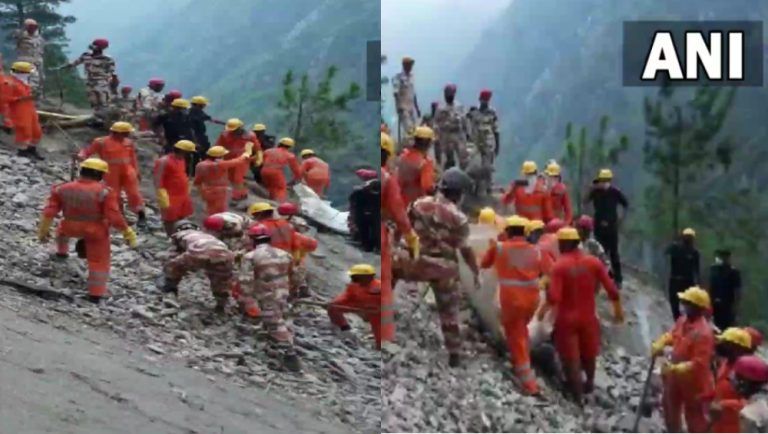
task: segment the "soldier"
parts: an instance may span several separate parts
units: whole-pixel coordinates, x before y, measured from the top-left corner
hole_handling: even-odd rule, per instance
[[[85,52],[78,59],[64,66],[71,69],[83,63],[86,74],[86,84],[89,102],[96,115],[105,107],[111,98],[110,84],[117,80],[115,61],[109,56],[102,53],[109,45],[108,39],[95,39],[89,47],[92,52]]]
[[[213,118],[205,112],[205,107],[210,103],[206,97],[198,95],[193,97],[190,101],[191,105],[189,112],[189,117],[192,124],[192,128],[194,135],[194,141],[197,145],[198,149],[198,153],[195,159],[196,163],[203,160],[210,147],[210,143],[207,132],[206,122],[211,122],[220,125],[224,125],[223,121]]]
[[[459,103],[455,102],[455,97],[457,89],[456,85],[452,84],[447,84],[444,89],[445,104],[438,107],[435,114],[434,120],[437,136],[437,141],[435,144],[435,157],[439,166],[445,169],[454,166],[458,162],[463,171],[466,167],[468,158],[466,148],[469,137],[469,132],[468,125],[464,109]],[[446,161],[443,161],[443,153],[445,153]]]
[[[45,42],[40,34],[38,23],[33,19],[29,18],[24,21],[24,29],[18,29],[13,33],[16,40],[17,56],[17,60],[28,62],[34,65],[34,69],[30,76],[30,85],[36,98],[44,95],[43,88],[44,73],[43,64],[43,59]]]
[[[491,189],[494,160],[498,156],[500,143],[499,141],[498,122],[496,111],[488,105],[492,95],[492,91],[485,89],[480,92],[479,99],[480,105],[478,109],[470,112],[468,116],[472,134],[472,140],[480,153],[483,178],[477,190],[482,193],[489,194]]]
[[[421,116],[416,96],[412,71],[414,63],[414,59],[405,56],[402,60],[402,71],[395,75],[392,82],[394,90],[394,99],[398,115],[398,122],[399,126],[398,139],[402,143],[417,125],[417,121]]]
[[[139,119],[139,127],[140,131],[145,131],[149,130],[153,118],[156,116],[163,98],[162,91],[166,82],[161,78],[153,78],[149,80],[147,87],[140,89],[136,97],[136,108]]]
[[[271,232],[265,225],[257,224],[248,229],[248,236],[252,243],[253,249],[244,256],[240,276],[244,296],[256,298],[261,306],[264,326],[274,344],[276,350],[281,353],[284,366],[288,369],[295,372],[300,371],[301,367],[299,359],[293,347],[293,335],[288,327],[284,318],[284,313],[287,308],[290,284],[290,277],[293,272],[293,260],[290,254],[278,248],[271,246]]]

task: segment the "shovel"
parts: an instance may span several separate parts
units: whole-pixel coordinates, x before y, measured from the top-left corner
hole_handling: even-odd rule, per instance
[[[635,420],[633,426],[632,432],[639,433],[638,429],[640,420],[643,414],[643,410],[650,386],[650,382],[655,365],[657,357],[653,356],[646,377],[644,384],[643,390],[640,401],[637,408]]]

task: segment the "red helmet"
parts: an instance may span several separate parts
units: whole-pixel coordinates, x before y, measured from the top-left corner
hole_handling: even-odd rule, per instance
[[[491,99],[492,95],[492,91],[488,89],[482,89],[479,95],[479,99],[482,101],[488,101]]]
[[[161,78],[154,77],[156,78],[151,78],[148,83],[149,86],[160,86],[165,85],[165,81]]]
[[[378,174],[375,170],[369,169],[359,169],[355,171],[355,173],[360,179],[364,181],[367,181],[378,178]]]
[[[457,90],[457,86],[454,84],[447,84],[444,88],[444,92],[449,92],[447,93],[455,94]]]
[[[758,330],[752,327],[745,327],[744,330],[749,334],[751,338],[752,348],[753,350],[757,348],[761,344],[763,340],[763,336],[761,332]]]
[[[581,215],[577,220],[576,223],[576,227],[579,228],[589,230],[593,230],[594,226],[594,224],[593,219],[589,216],[585,215]]]
[[[249,237],[258,239],[261,238],[270,238],[271,234],[269,230],[266,225],[260,224],[253,224],[249,229],[247,233]]]
[[[545,232],[550,233],[557,233],[557,231],[565,226],[565,222],[562,220],[558,218],[554,218],[549,221],[545,226]]]
[[[284,202],[278,206],[277,211],[280,215],[286,216],[290,216],[298,214],[298,208],[295,204],[288,202]]]
[[[219,232],[223,230],[225,226],[225,222],[224,218],[218,215],[211,215],[204,219],[203,223],[203,227],[207,230],[215,232]]]
[[[739,358],[734,365],[734,371],[737,377],[743,378],[749,381],[758,382],[768,382],[768,364],[759,357],[751,355],[747,355]]]
[[[128,93],[132,92],[133,89],[132,86],[126,85],[121,88],[121,92],[124,93]]]
[[[102,38],[101,38],[93,40],[91,45],[94,47],[101,48],[99,49],[104,49],[108,48],[109,44],[109,40]]]
[[[182,98],[183,95],[181,91],[175,89],[170,91],[166,94],[166,97],[171,99],[171,101],[175,99]]]

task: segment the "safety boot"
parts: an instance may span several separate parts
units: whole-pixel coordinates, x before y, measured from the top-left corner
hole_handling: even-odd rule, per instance
[[[32,158],[29,152],[30,152],[28,148],[23,149],[19,149],[17,152],[17,156],[27,158]]]
[[[28,151],[28,156],[38,161],[44,161],[45,159],[43,156],[38,153],[37,148],[38,147],[32,146],[34,147],[30,147],[26,150]]]
[[[137,225],[136,223],[137,228],[144,230],[146,230],[148,227],[147,221],[146,214],[144,210],[137,212]]]
[[[101,303],[102,298],[101,296],[91,295],[89,295],[86,297],[89,302],[90,302],[97,305]]]

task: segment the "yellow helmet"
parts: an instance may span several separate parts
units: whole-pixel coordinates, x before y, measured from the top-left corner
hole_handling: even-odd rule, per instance
[[[295,140],[289,137],[284,137],[279,140],[278,144],[284,146],[291,148],[295,147]]]
[[[528,223],[528,219],[525,218],[517,215],[512,215],[514,216],[508,217],[505,221],[506,227],[526,227]]]
[[[202,105],[208,105],[209,102],[207,98],[203,96],[195,96],[190,99],[191,104]]]
[[[711,309],[711,304],[709,294],[704,290],[697,286],[694,286],[687,289],[683,292],[678,292],[677,294],[679,299],[685,301],[689,302],[699,307],[706,309]]]
[[[414,133],[414,137],[418,139],[426,139],[433,140],[434,138],[434,132],[430,127],[424,126],[420,126],[415,129]]]
[[[613,174],[611,170],[609,169],[601,169],[598,174],[597,180],[610,180],[613,178]]]
[[[108,163],[102,159],[96,158],[89,158],[80,163],[80,168],[83,169],[85,168],[95,170],[104,173],[108,173]]]
[[[521,167],[521,171],[522,175],[531,175],[536,173],[538,169],[537,164],[533,161],[525,161]]]
[[[479,212],[478,220],[480,224],[495,224],[496,218],[496,214],[493,209],[489,207],[484,207],[486,208],[481,209],[480,214]]]
[[[696,235],[696,233],[694,229],[690,228],[685,228],[684,230],[683,228],[682,235],[684,236],[688,236],[695,237]]]
[[[229,151],[225,148],[221,146],[212,146],[206,153],[206,155],[216,158],[222,157],[225,155],[229,153]]]
[[[381,149],[385,150],[390,156],[394,155],[395,151],[395,145],[393,140],[390,135],[384,132],[380,132],[381,140]]]
[[[177,108],[181,108],[186,109],[190,108],[190,101],[183,98],[177,98],[172,101],[171,106]]]
[[[348,270],[348,276],[371,275],[375,275],[376,273],[375,269],[372,265],[368,264],[357,264],[353,266]]]
[[[300,156],[303,158],[305,158],[309,156],[314,156],[315,154],[316,153],[312,150],[310,149],[306,149],[301,151]]]
[[[130,123],[122,121],[117,121],[119,122],[114,122],[110,128],[110,131],[120,133],[129,133],[133,131],[134,129],[132,125]]]
[[[257,202],[250,205],[248,209],[248,214],[251,215],[256,214],[267,211],[274,211],[274,207],[270,203],[264,202]]]
[[[544,222],[541,220],[536,219],[538,220],[530,220],[526,226],[525,230],[525,234],[527,235],[536,230],[543,230],[545,226]]]
[[[255,123],[252,129],[252,131],[258,132],[259,131],[266,131],[266,125],[261,123]]]
[[[182,150],[188,152],[194,152],[196,151],[196,147],[195,143],[189,140],[180,140],[175,143],[174,148]]]
[[[225,127],[226,132],[227,131],[233,131],[243,127],[244,123],[240,119],[234,118],[230,118],[232,119],[227,120]]]
[[[575,228],[571,227],[563,227],[557,231],[557,239],[560,241],[579,241],[580,237],[578,232]]]
[[[23,73],[29,73],[33,70],[33,65],[31,63],[23,61],[18,61],[13,63],[11,67],[12,71]]]
[[[720,342],[730,342],[740,346],[746,349],[751,349],[752,345],[752,341],[751,336],[747,331],[741,328],[731,327],[726,329],[723,333],[717,336],[717,340]]]
[[[561,168],[559,164],[553,161],[546,166],[545,173],[549,176],[560,176],[561,174]]]

